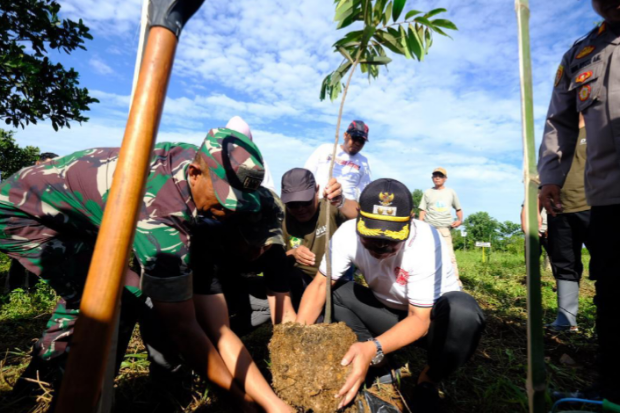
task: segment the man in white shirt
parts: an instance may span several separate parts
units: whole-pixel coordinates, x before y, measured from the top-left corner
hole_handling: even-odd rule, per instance
[[[410,191],[400,182],[390,179],[380,179],[371,183],[360,196],[360,211],[357,219],[345,222],[335,233],[330,245],[332,252],[332,281],[334,286],[352,264],[361,270],[368,288],[352,281],[341,285],[333,292],[334,319],[345,322],[357,335],[359,342],[352,345],[342,360],[343,365],[352,365],[351,372],[337,396],[342,398],[341,407],[351,402],[365,379],[370,365],[380,365],[385,355],[411,344],[428,348],[428,364],[421,373],[413,397],[413,411],[428,413],[436,412],[439,399],[437,384],[465,363],[477,348],[484,326],[484,316],[475,299],[461,290],[450,261],[450,255],[446,243],[436,229],[430,225],[412,218],[413,204]],[[324,258],[316,276],[303,295],[297,319],[301,323],[315,323],[325,303],[326,264]]]
[[[349,126],[344,135],[344,142],[337,150],[334,164],[333,175],[342,186],[345,198],[357,201],[362,191],[372,181],[368,159],[360,153],[368,139],[369,128],[363,121],[355,120]],[[329,179],[329,169],[333,151],[333,144],[322,144],[306,161],[304,168],[312,172],[320,186],[319,193],[322,193]]]

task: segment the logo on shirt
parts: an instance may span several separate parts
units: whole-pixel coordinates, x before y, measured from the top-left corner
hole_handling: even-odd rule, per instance
[[[435,204],[435,207],[436,211],[440,212],[444,212],[448,210],[448,209],[445,203],[441,201],[437,201]]]
[[[290,247],[293,249],[298,248],[300,245],[301,247],[302,240],[296,237],[290,237]]]
[[[334,162],[336,164],[345,167],[349,166],[350,167],[356,170],[360,170],[360,166],[354,163],[353,161],[336,158]],[[328,163],[332,158],[332,156],[328,154],[327,159]]]
[[[580,145],[586,145],[587,141],[586,138],[582,138],[580,141]]]
[[[394,269],[397,278],[396,283],[402,286],[406,285],[408,281],[409,277],[409,273],[403,269],[399,267],[396,267],[395,270]]]
[[[315,235],[317,238],[323,236],[326,232],[326,225],[325,225],[316,229]]]

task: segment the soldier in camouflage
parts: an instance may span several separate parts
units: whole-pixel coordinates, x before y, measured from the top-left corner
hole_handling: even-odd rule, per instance
[[[189,247],[192,234],[200,217],[223,219],[237,211],[256,211],[261,207],[256,192],[263,178],[264,171],[260,151],[246,136],[228,129],[212,129],[200,147],[179,143],[163,143],[155,146],[148,173],[144,198],[139,214],[133,249],[141,267],[141,285],[138,275],[128,270],[122,301],[119,349],[124,350],[122,338],[124,329],[130,335],[133,324],[130,316],[137,314],[132,303],[141,302],[141,295],[150,296],[156,313],[181,354],[199,373],[232,392],[245,410],[253,410],[253,402],[257,402],[268,411],[285,411],[285,406],[274,394],[262,376],[249,388],[246,383],[236,382],[199,323],[194,307]],[[35,345],[35,361],[41,365],[41,360],[52,361],[66,357],[90,261],[118,158],[119,148],[97,148],[74,153],[41,165],[22,169],[0,185],[0,249],[53,287],[62,298],[41,338]]]

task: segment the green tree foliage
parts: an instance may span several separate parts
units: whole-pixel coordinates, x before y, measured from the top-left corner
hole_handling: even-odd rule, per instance
[[[497,237],[497,229],[499,228],[499,224],[497,220],[489,215],[487,212],[477,212],[470,215],[465,219],[464,225],[468,234],[468,239],[472,240],[472,242],[478,241],[491,242]]]
[[[322,101],[328,96],[333,102],[343,89],[341,82],[347,72],[359,64],[363,73],[367,73],[369,79],[379,76],[379,66],[385,66],[393,60],[388,56],[386,49],[395,54],[404,56],[408,59],[423,61],[432,44],[434,32],[448,37],[444,30],[457,30],[456,25],[447,19],[434,19],[436,15],[446,12],[445,8],[436,8],[426,13],[416,10],[410,10],[403,14],[407,0],[335,0],[336,8],[335,20],[338,24],[338,29],[345,28],[357,22],[363,22],[363,28],[349,32],[334,44],[334,51],[342,55],[343,60],[339,67],[325,78],[322,84],[320,97]]]
[[[77,23],[67,19],[61,21],[58,16],[60,5],[53,0],[0,0],[0,92],[0,118],[16,127],[46,119],[50,120],[54,129],[65,126],[70,127],[69,121],[83,122],[88,120],[81,112],[89,110],[90,103],[99,102],[94,98],[90,97],[86,88],[79,88],[78,73],[72,69],[67,70],[59,63],[53,64],[47,56],[47,48],[68,53],[78,48],[85,50],[83,44],[85,39],[92,39],[88,29],[80,19]]]
[[[13,137],[15,132],[0,129],[0,171],[2,174],[2,179],[5,179],[22,168],[33,165],[38,160],[40,151],[38,147],[27,146],[24,148],[20,148],[16,143]]]
[[[419,213],[420,211],[419,206],[422,200],[423,195],[423,191],[419,189],[415,189],[412,193],[412,197],[414,208],[415,216],[419,218]]]

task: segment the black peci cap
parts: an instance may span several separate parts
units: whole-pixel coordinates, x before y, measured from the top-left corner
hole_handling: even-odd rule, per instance
[[[357,233],[361,236],[369,238],[383,239],[391,241],[404,241],[409,237],[411,222],[411,213],[413,209],[413,202],[411,193],[405,185],[395,179],[379,179],[370,183],[360,195],[360,210],[357,221]]]
[[[301,168],[293,168],[284,174],[282,178],[281,193],[281,199],[283,203],[296,202],[307,202],[314,198],[316,191],[316,182],[313,174],[309,170]]]

